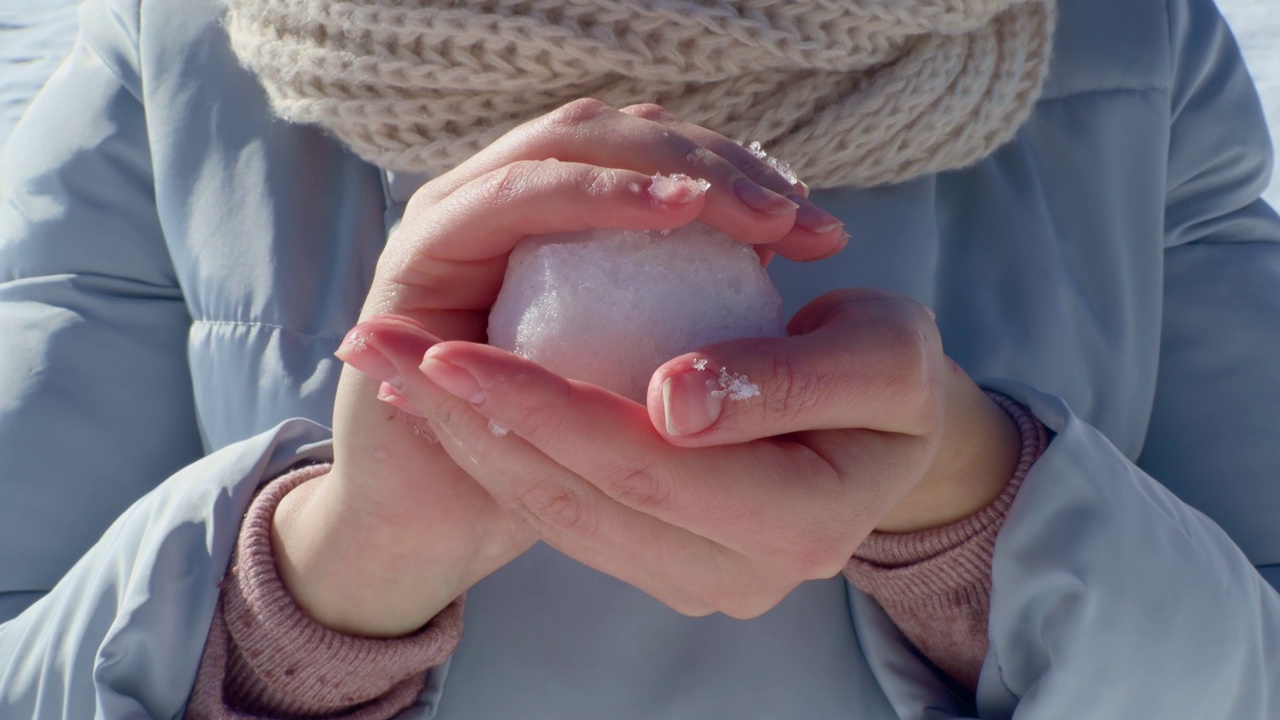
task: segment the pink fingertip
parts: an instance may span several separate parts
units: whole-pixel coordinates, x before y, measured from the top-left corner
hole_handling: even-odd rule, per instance
[[[378,390],[377,399],[395,408],[405,414],[413,417],[420,418],[425,416],[405,398],[400,394],[395,386],[387,382],[382,382]]]
[[[685,204],[694,200],[708,191],[711,186],[710,182],[701,178],[694,178],[681,173],[673,173],[669,175],[654,173],[647,191],[650,197],[656,201],[666,204]]]
[[[353,350],[358,352],[367,349],[367,343],[368,335],[363,323],[352,328],[344,337],[340,345],[338,352]]]
[[[338,359],[375,379],[395,385],[401,384],[401,378],[394,364],[376,348],[369,343],[374,337],[374,332],[365,324],[360,324],[350,330],[334,354]]]

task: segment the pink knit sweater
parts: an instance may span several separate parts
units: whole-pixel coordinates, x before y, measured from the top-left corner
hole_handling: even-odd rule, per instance
[[[287,492],[328,471],[328,465],[315,465],[291,472],[265,485],[247,513],[206,644],[186,717],[219,720],[275,717],[379,720],[391,717],[413,703],[424,687],[427,671],[450,658],[462,632],[462,601],[455,601],[418,632],[396,639],[372,639],[342,635],[311,620],[289,596],[275,568],[270,532],[274,510]],[[1014,475],[1000,496],[980,512],[944,527],[908,534],[872,533],[848,564],[843,574],[853,585],[875,598],[911,642],[938,667],[966,687],[974,690],[987,647],[986,630],[995,539],[1024,477],[1048,444],[1047,432],[1026,408],[999,394],[988,393],[1017,422],[1022,438],[1022,453]]]

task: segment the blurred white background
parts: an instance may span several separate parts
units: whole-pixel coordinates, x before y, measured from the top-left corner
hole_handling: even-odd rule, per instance
[[[76,0],[0,0],[0,146],[31,97],[68,51],[74,38]],[[1233,27],[1242,46],[1248,63],[1261,92],[1270,121],[1273,144],[1280,147],[1280,0],[1219,0],[1219,5]],[[1280,180],[1274,177],[1267,196],[1273,205],[1280,206]]]
[[[1218,0],[1219,7],[1227,18],[1241,45],[1248,65],[1260,92],[1269,122],[1273,146],[1280,148],[1280,0]],[[1274,171],[1270,188],[1265,195],[1273,206],[1280,207],[1280,171]]]

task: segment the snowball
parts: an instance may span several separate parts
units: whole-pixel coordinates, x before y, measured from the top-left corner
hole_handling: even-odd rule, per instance
[[[599,230],[526,238],[512,251],[504,283],[489,317],[489,343],[533,360],[560,375],[596,384],[643,403],[652,372],[667,360],[706,345],[736,338],[785,335],[780,298],[753,249],[702,223],[694,222],[670,232]]]

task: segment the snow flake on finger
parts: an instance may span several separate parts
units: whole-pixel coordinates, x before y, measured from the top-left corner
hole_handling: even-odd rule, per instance
[[[769,155],[763,148],[759,141],[753,141],[745,147],[757,158],[763,161],[771,167],[790,183],[794,185],[798,182],[798,178],[791,166],[785,161]]]
[[[706,381],[707,387],[711,389],[711,396],[715,398],[726,398],[730,400],[747,400],[761,395],[758,385],[752,383],[746,375],[739,373],[731,373],[724,367],[720,367],[718,373],[718,378]],[[697,358],[692,362],[693,369],[706,372],[708,360],[704,358]]]

